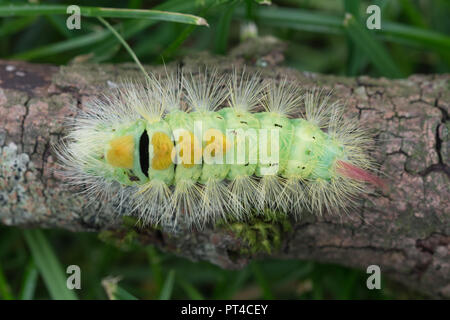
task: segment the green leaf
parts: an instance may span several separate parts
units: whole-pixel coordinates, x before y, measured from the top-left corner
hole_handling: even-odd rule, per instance
[[[80,15],[86,17],[122,18],[128,18],[149,19],[153,20],[166,21],[198,25],[208,25],[205,19],[194,15],[174,12],[170,12],[158,10],[130,9],[93,7],[79,6],[80,10]],[[0,6],[0,16],[6,17],[13,16],[25,16],[48,15],[53,15],[57,14],[68,15],[67,10],[68,6],[64,5],[37,5],[19,4],[17,5],[4,5]]]
[[[22,282],[20,293],[19,295],[19,299],[24,300],[32,300],[34,297],[35,289],[37,284],[38,276],[38,270],[33,260],[30,260],[25,270]]]
[[[66,276],[61,265],[46,238],[41,230],[24,230],[23,233],[27,244],[35,262],[40,274],[42,275],[44,282],[52,299],[59,300],[76,300],[77,298],[76,294],[67,288],[66,280]]]
[[[159,298],[159,300],[169,300],[172,294],[173,289],[174,285],[175,275],[175,270],[171,269],[173,270],[170,270],[168,276],[167,276],[163,285],[161,291]]]
[[[355,19],[353,15],[347,13],[343,23],[345,29],[348,35],[352,40],[354,44],[362,50],[381,74],[388,77],[395,78],[402,77],[401,73],[387,51],[382,44],[377,41],[372,34]]]

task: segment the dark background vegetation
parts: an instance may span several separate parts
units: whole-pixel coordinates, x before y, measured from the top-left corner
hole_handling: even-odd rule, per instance
[[[376,1],[298,0],[273,1],[271,6],[259,5],[257,1],[181,0],[159,1],[124,0],[116,1],[0,1],[0,58],[57,64],[65,64],[76,58],[92,62],[118,63],[131,61],[130,55],[113,35],[96,18],[82,18],[82,30],[68,30],[65,26],[66,15],[34,15],[5,17],[5,5],[30,3],[59,4],[73,4],[105,7],[155,9],[194,14],[205,18],[211,27],[137,19],[107,19],[126,40],[144,64],[158,64],[200,51],[223,54],[241,41],[240,27],[251,20],[257,24],[259,36],[269,35],[282,39],[288,44],[285,64],[299,70],[349,76],[367,75],[404,78],[413,73],[442,73],[450,71],[450,19],[450,2],[446,0],[421,1],[407,0]],[[254,262],[241,271],[223,270],[208,263],[196,263],[160,252],[154,248],[130,248],[124,251],[99,240],[97,234],[75,233],[52,230],[25,231],[15,228],[0,227],[0,298],[46,299],[68,297],[58,287],[65,284],[64,277],[49,276],[50,271],[60,275],[71,264],[80,265],[82,272],[82,290],[75,291],[79,299],[101,299],[108,298],[101,283],[107,276],[120,276],[121,298],[159,299],[202,298],[225,299],[285,298],[302,299],[376,299],[417,297],[383,278],[383,289],[370,291],[366,287],[366,272],[311,262],[267,259]],[[366,9],[369,4],[378,4],[382,10],[382,31],[365,30]],[[355,17],[355,24],[343,24],[346,11]]]

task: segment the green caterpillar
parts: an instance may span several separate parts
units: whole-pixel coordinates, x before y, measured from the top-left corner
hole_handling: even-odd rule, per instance
[[[304,209],[320,214],[325,209],[331,212],[346,209],[360,192],[365,192],[366,182],[381,186],[382,181],[372,173],[375,165],[368,153],[372,140],[355,119],[343,120],[343,108],[314,92],[303,94],[296,85],[285,80],[262,82],[258,76],[235,72],[228,78],[218,76],[216,72],[205,72],[180,76],[170,73],[163,79],[152,77],[144,84],[127,82],[114,95],[106,96],[93,102],[74,122],[71,130],[58,150],[65,176],[71,184],[85,187],[90,196],[104,195],[109,199],[119,196],[128,199],[144,223],[158,224],[167,222],[178,223],[180,218],[189,226],[202,227],[208,223],[231,218],[244,220],[252,212],[268,208],[299,215]],[[292,118],[301,111],[305,115],[301,118]]]

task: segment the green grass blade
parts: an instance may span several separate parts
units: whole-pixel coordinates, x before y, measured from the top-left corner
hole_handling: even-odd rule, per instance
[[[421,14],[416,7],[414,3],[410,0],[401,0],[399,1],[403,9],[403,10],[411,23],[416,26],[422,28],[426,29],[427,27],[425,22]]]
[[[346,71],[347,75],[351,76],[355,76],[359,74],[361,69],[367,64],[367,59],[365,53],[359,48],[355,45],[348,35],[347,36],[348,62],[347,61]],[[345,12],[351,13],[357,20],[360,20],[360,2],[352,0],[343,0]]]
[[[67,288],[66,281],[66,276],[60,263],[57,259],[50,245],[41,230],[24,230],[23,233],[27,244],[30,250],[39,272],[42,276],[48,291],[52,299],[61,300],[74,300],[78,298],[75,293]]]
[[[108,42],[105,42],[96,47],[95,51],[88,53],[89,57],[88,61],[91,62],[99,63],[107,61],[111,59],[120,51],[121,47],[120,43],[116,43],[115,45]]]
[[[25,28],[35,21],[36,17],[21,17],[8,22],[4,23],[2,27],[0,27],[0,37],[3,37],[17,32]]]
[[[107,36],[99,42],[96,46],[94,50],[90,51],[94,56],[92,60],[98,62],[103,61],[109,59],[115,55],[120,48],[120,43],[118,47],[118,45],[116,36],[107,30]],[[125,40],[131,37],[135,34],[142,30],[155,24],[156,24],[156,21],[146,20],[136,20],[128,22],[120,23],[113,26],[115,30],[119,30],[121,37]]]
[[[103,32],[97,32],[84,36],[82,36],[71,39],[56,43],[44,46],[24,52],[9,57],[10,59],[31,60],[67,51],[94,44],[104,39],[109,35],[109,31]]]
[[[104,288],[109,300],[137,300],[139,299],[118,285],[118,282],[121,280],[118,278],[106,278],[102,280],[102,285]]]
[[[116,46],[117,42],[114,36],[107,30],[103,30],[60,42],[40,47],[8,57],[9,59],[30,60],[41,58],[50,55],[57,54],[89,46],[92,47],[93,45],[103,41],[106,42],[103,48],[108,48],[108,42],[110,48]],[[131,21],[123,22],[123,38],[126,40],[139,32],[155,24],[158,21],[152,20],[135,20]],[[154,7],[163,10],[175,10],[179,11],[192,10],[200,5],[196,2],[188,2],[184,0],[171,0]],[[206,6],[217,2],[217,0],[205,0],[203,5]],[[109,51],[105,49],[104,51]]]
[[[382,23],[382,30],[379,34],[379,36],[388,40],[395,41],[401,43],[430,49],[431,48],[441,52],[450,51],[450,36],[433,31],[387,21]]]
[[[160,56],[157,61],[160,63],[164,63],[165,61],[170,59],[175,53],[178,49],[187,39],[192,33],[195,29],[195,26],[191,25],[184,28],[184,29],[176,38],[163,52]],[[208,5],[210,6],[205,6],[205,7],[200,14],[205,15],[208,10],[212,5]]]
[[[115,29],[105,20],[101,17],[97,17],[114,35],[121,43],[125,48],[138,66],[146,77],[149,78],[148,74],[142,65],[140,61],[131,48]]]
[[[139,300],[135,296],[131,294],[127,291],[121,287],[118,286],[115,294],[116,300]]]
[[[190,300],[204,300],[204,297],[193,285],[186,281],[182,279],[179,278],[178,277],[177,282],[182,288]]]
[[[218,22],[217,29],[215,33],[215,52],[219,54],[225,54],[227,49],[228,39],[230,28],[231,23],[233,15],[237,2],[233,2],[227,7],[221,15]]]
[[[32,300],[34,297],[34,295],[38,279],[38,270],[33,260],[31,260],[28,264],[25,270],[23,278],[20,292],[19,297],[19,299],[24,300]]]
[[[133,47],[134,52],[140,57],[143,58],[145,57],[149,61],[151,56],[152,58],[157,57],[161,54],[161,50],[168,47],[179,34],[179,26],[174,24],[168,26],[160,25],[155,28],[154,33],[152,37],[152,41],[137,41]]]
[[[401,77],[402,75],[400,71],[382,44],[377,41],[368,30],[367,30],[350,14],[346,14],[343,25],[348,35],[352,40],[354,44],[360,48],[367,56],[379,72],[381,74],[388,77],[395,78]]]
[[[264,25],[289,28],[295,30],[315,32],[331,34],[343,34],[346,32],[340,17],[330,15],[301,9],[287,8],[263,7],[259,7],[257,11],[257,17],[259,22]],[[428,50],[432,49],[439,52],[450,51],[450,37],[442,33],[388,21],[381,21],[382,30],[376,33],[382,39],[423,48]],[[241,8],[236,8],[236,16],[240,18],[246,18],[246,12]]]
[[[142,0],[130,0],[128,6],[130,8],[140,8],[142,5]]]
[[[208,25],[205,19],[194,15],[175,12],[171,12],[158,10],[130,9],[93,7],[79,6],[81,16],[88,17],[121,18],[149,19],[154,20],[174,22],[198,25]],[[64,5],[31,5],[25,4],[23,5],[4,5],[0,6],[0,16],[6,17],[11,16],[25,16],[48,15],[57,15],[55,14],[67,15],[67,10],[68,6]]]
[[[61,35],[65,38],[68,39],[72,38],[72,37],[77,34],[72,31],[74,30],[69,30],[66,25],[66,21],[65,17],[57,15],[49,15],[45,16],[46,19],[53,28]]]
[[[258,21],[264,25],[270,25],[282,27],[286,27],[297,30],[335,34],[338,33],[342,33],[342,21],[339,17],[300,9],[286,8],[262,7],[258,7],[257,13]],[[236,10],[237,15],[241,17],[246,13],[242,10]]]
[[[160,256],[154,246],[149,246],[147,250],[147,254],[150,265],[151,270],[153,279],[155,283],[157,290],[157,292],[161,292],[162,287],[164,282],[162,270],[161,260]]]
[[[181,45],[185,42],[187,38],[191,35],[195,28],[195,26],[187,26],[171,44],[163,51],[161,55],[158,59],[158,62],[162,63],[163,62],[170,59],[175,53]]]
[[[10,286],[3,272],[1,265],[0,266],[0,297],[5,300],[13,300],[14,298],[13,294],[12,294]]]
[[[240,291],[243,287],[245,283],[249,276],[249,268],[246,268],[241,271],[230,274],[224,271],[223,273],[224,275],[222,279],[218,281],[216,288],[214,290],[213,299],[232,299],[234,295]],[[231,279],[226,275],[232,275]]]
[[[175,281],[175,270],[171,269],[173,270],[170,270],[168,275],[162,287],[161,292],[159,298],[159,300],[169,300],[171,297]]]
[[[254,262],[251,265],[251,267],[253,274],[263,293],[263,298],[267,300],[275,299],[274,298],[274,296],[270,287],[269,283],[266,278],[258,263]]]

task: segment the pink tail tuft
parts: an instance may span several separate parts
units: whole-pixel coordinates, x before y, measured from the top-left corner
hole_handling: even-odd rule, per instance
[[[342,160],[337,160],[337,172],[341,175],[348,178],[360,181],[364,181],[369,183],[386,191],[386,183],[380,178],[374,175],[367,171]]]

